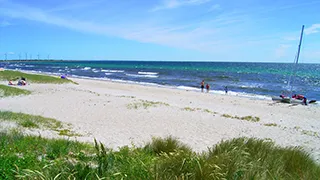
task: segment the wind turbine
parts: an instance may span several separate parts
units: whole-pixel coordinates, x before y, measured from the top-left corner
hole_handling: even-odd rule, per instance
[[[48,54],[48,60],[50,60],[50,54]]]
[[[32,54],[30,54],[30,60],[32,60]]]
[[[21,60],[21,53],[19,53],[19,60]]]
[[[5,55],[5,60],[7,60],[7,52],[3,55]]]
[[[39,56],[40,56],[38,52],[37,57],[38,61],[39,60]]]
[[[25,53],[25,60],[29,59],[28,58],[28,53]]]

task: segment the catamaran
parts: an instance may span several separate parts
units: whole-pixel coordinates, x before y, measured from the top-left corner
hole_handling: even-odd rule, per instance
[[[288,103],[293,104],[303,104],[307,105],[309,103],[314,103],[317,101],[315,100],[311,100],[309,101],[308,102],[306,97],[302,95],[298,95],[296,94],[292,95],[293,89],[292,75],[293,76],[295,76],[297,66],[299,59],[301,47],[303,36],[304,28],[304,24],[302,27],[300,38],[297,55],[294,61],[294,66],[290,75],[288,83],[288,87],[290,87],[289,95],[288,96],[284,95],[283,94],[277,97],[272,97],[272,100],[278,102]]]

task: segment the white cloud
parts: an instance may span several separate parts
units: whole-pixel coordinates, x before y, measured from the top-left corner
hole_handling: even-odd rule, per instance
[[[12,52],[9,52],[6,54],[10,55],[14,55],[16,53]]]
[[[217,10],[220,10],[221,8],[222,7],[218,4],[214,4],[216,5],[212,5],[209,10],[209,12]]]
[[[82,13],[82,10],[69,12],[60,13],[13,3],[9,5],[0,7],[0,15],[7,17],[33,21],[54,25],[87,33],[99,34],[105,36],[111,36],[146,43],[151,43],[176,48],[194,50],[207,53],[215,57],[220,56],[230,58],[228,57],[240,58],[239,53],[243,53],[243,57],[249,56],[248,50],[256,49],[253,53],[266,53],[265,49],[269,48],[267,53],[274,58],[274,51],[277,57],[284,57],[289,46],[284,44],[287,42],[281,42],[280,37],[284,34],[268,34],[268,37],[262,39],[263,33],[252,34],[254,26],[250,26],[252,21],[248,14],[243,13],[225,12],[220,12],[213,17],[200,19],[195,22],[180,22],[179,26],[171,22],[172,18],[167,22],[163,21],[159,22],[156,15],[154,18],[152,13],[148,13],[149,17],[130,18],[130,20],[127,20],[128,16],[124,15],[119,17],[120,21],[111,21],[103,22],[104,17],[111,17],[122,13],[120,12],[111,12],[110,15],[106,8],[106,14],[101,14],[103,18],[93,15],[89,19],[96,19],[96,22],[81,19],[76,13]],[[166,1],[173,3],[166,6],[174,9],[181,6],[201,4],[210,0],[194,0],[186,1],[176,0]],[[275,52],[274,45],[281,44]],[[221,7],[217,5],[212,7],[214,10]],[[92,11],[88,10],[87,14],[97,9],[92,9]],[[70,7],[58,9],[61,10],[67,9]]]
[[[112,24],[104,24],[87,21],[84,21],[77,19],[64,18],[40,9],[17,4],[11,4],[10,8],[0,8],[0,14],[14,18],[22,19],[40,22],[76,30],[78,31],[99,34],[107,36],[113,36],[145,43],[152,43],[172,47],[196,50],[210,52],[222,52],[236,46],[240,46],[240,44],[233,42],[235,38],[221,33],[227,32],[228,29],[223,30],[223,27],[208,27],[208,24],[204,22],[195,26],[193,23],[189,25],[187,24],[181,26],[171,25],[170,24],[164,25],[157,24],[155,25],[149,23],[143,19],[140,19],[136,21],[121,23],[115,22]],[[219,26],[224,26],[223,22],[229,22],[231,17],[220,17],[218,21],[215,25]],[[191,0],[185,2],[194,4],[207,2],[208,0]]]
[[[162,4],[151,9],[151,11],[155,11],[168,9],[172,9],[177,8],[182,6],[197,5],[198,5],[210,2],[212,0],[164,0]]]
[[[12,25],[12,24],[5,20],[4,19],[1,23],[0,21],[0,27],[6,27]]]
[[[320,31],[320,24],[314,24],[312,25],[311,26],[311,27],[305,29],[305,32],[307,35],[317,33]]]

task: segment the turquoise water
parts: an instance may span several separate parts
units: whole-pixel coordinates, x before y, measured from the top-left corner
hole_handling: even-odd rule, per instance
[[[17,69],[57,74],[67,74],[71,76],[91,78],[108,79],[149,84],[150,85],[158,85],[184,89],[199,90],[200,81],[205,79],[205,83],[209,83],[214,93],[222,93],[225,86],[228,86],[229,91],[233,93],[266,96],[278,95],[283,91],[291,89],[287,86],[290,75],[292,74],[293,64],[269,63],[243,63],[221,62],[162,62],[140,61],[62,61],[56,62],[48,61],[46,62],[25,62],[21,63],[13,62],[5,63],[0,61],[0,67],[4,67],[8,69]],[[295,75],[292,80],[294,93],[304,94],[309,98],[316,99],[320,99],[320,64],[298,64]]]

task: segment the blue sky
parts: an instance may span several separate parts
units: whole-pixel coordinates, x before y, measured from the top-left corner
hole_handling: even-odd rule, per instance
[[[46,58],[50,53],[50,58],[60,59],[93,60],[136,60],[221,61],[268,62],[293,62],[297,49],[301,26],[305,25],[305,37],[303,43],[301,55],[301,62],[310,63],[320,63],[320,0],[280,0],[276,1],[242,0],[128,0],[57,0],[53,1],[47,0],[0,0],[0,59],[4,59],[4,54],[7,53],[9,59],[19,59],[19,52],[23,58],[26,52],[34,58],[39,54],[41,58]]]

